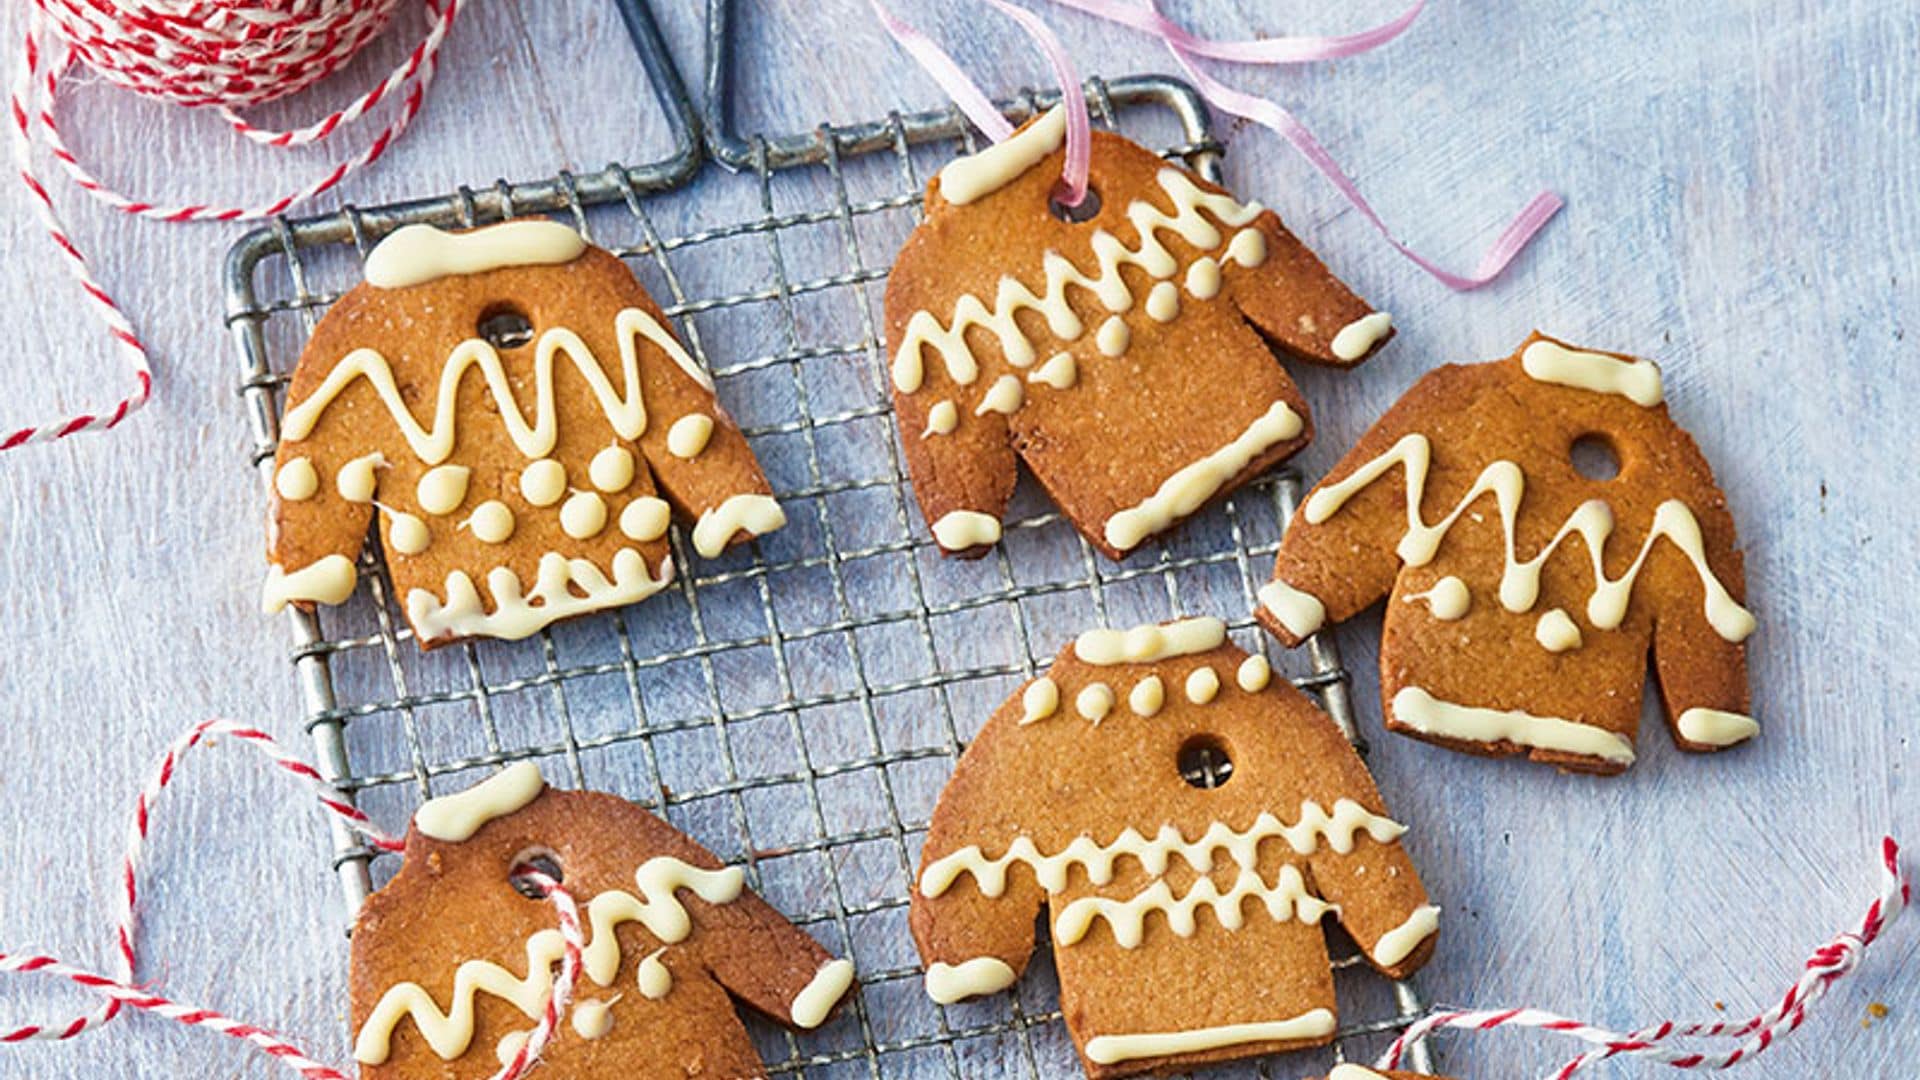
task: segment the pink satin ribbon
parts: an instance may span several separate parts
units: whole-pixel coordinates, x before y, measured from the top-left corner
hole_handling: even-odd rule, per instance
[[[1117,0],[1052,0],[1064,6],[1155,35],[1168,47],[1186,76],[1209,102],[1223,111],[1256,122],[1285,138],[1366,218],[1397,251],[1450,288],[1465,292],[1493,281],[1564,204],[1554,192],[1544,190],[1535,195],[1491,245],[1471,274],[1461,275],[1442,268],[1397,238],[1350,178],[1306,126],[1278,103],[1228,87],[1197,68],[1195,57],[1261,64],[1298,63],[1355,55],[1391,40],[1407,28],[1425,5],[1421,0],[1392,21],[1356,34],[1339,37],[1294,37],[1261,41],[1217,42],[1193,36],[1160,13],[1157,0],[1144,8]]]
[[[985,0],[1015,21],[1027,32],[1052,67],[1060,91],[1067,122],[1066,151],[1058,200],[1067,207],[1078,207],[1086,197],[1090,167],[1091,124],[1081,79],[1066,47],[1048,25],[1036,15],[1005,0]],[[1011,125],[955,60],[930,38],[886,9],[880,0],[868,0],[873,11],[889,34],[915,59],[980,131],[997,143],[1013,133]]]

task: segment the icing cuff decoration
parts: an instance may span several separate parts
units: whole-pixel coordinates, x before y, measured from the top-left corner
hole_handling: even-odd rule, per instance
[[[560,619],[612,606],[636,602],[664,589],[673,581],[672,557],[663,558],[657,576],[651,575],[639,550],[624,547],[614,555],[611,578],[590,560],[547,552],[541,556],[534,585],[530,592],[509,567],[495,567],[486,574],[486,584],[495,608],[488,612],[470,575],[456,569],[446,577],[444,600],[425,589],[413,589],[406,598],[407,616],[426,641],[449,635],[460,637],[485,636],[517,641]]]
[[[1182,1031],[1098,1036],[1089,1040],[1083,1050],[1088,1059],[1098,1064],[1112,1064],[1130,1060],[1164,1057],[1256,1042],[1319,1039],[1333,1035],[1336,1023],[1333,1013],[1326,1008],[1317,1008],[1292,1018],[1275,1021],[1243,1023]]]
[[[1424,734],[1478,742],[1506,741],[1522,746],[1589,756],[1624,765],[1633,763],[1635,755],[1631,741],[1615,732],[1559,717],[1539,716],[1520,710],[1502,710],[1443,701],[1423,689],[1411,686],[1400,689],[1391,700],[1392,719]]]

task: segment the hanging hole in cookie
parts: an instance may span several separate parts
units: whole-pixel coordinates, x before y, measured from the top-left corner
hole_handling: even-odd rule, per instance
[[[510,304],[495,304],[484,310],[476,322],[476,335],[497,349],[513,349],[528,344],[535,337],[532,322],[524,312]]]
[[[1068,206],[1063,200],[1064,190],[1056,188],[1049,200],[1049,209],[1055,218],[1067,223],[1078,224],[1092,220],[1101,210],[1101,200],[1097,191],[1089,185],[1081,202],[1076,206]]]
[[[564,872],[556,853],[546,848],[530,848],[511,860],[508,875],[509,882],[515,890],[528,899],[543,900],[546,896],[545,888],[548,881],[556,884],[564,881]]]
[[[1574,468],[1583,478],[1596,481],[1613,480],[1620,473],[1620,460],[1611,440],[1604,435],[1596,433],[1588,433],[1576,438],[1570,447],[1569,455]]]
[[[1191,786],[1204,789],[1214,789],[1225,785],[1232,776],[1234,766],[1224,741],[1210,734],[1190,736],[1182,745],[1178,754],[1178,766],[1181,777]]]

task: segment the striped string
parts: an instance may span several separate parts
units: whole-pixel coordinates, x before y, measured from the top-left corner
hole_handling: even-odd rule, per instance
[[[119,908],[115,931],[115,968],[111,974],[99,973],[44,954],[0,952],[0,973],[34,974],[66,980],[100,997],[103,1003],[92,1011],[60,1022],[20,1025],[0,1033],[0,1044],[70,1039],[112,1020],[127,1006],[247,1042],[272,1059],[309,1080],[352,1080],[341,1072],[318,1061],[273,1032],[206,1007],[177,1001],[136,982],[139,880],[151,834],[153,806],[177,774],[180,758],[188,751],[223,737],[253,748],[306,789],[323,808],[380,851],[401,852],[404,842],[383,832],[315,769],[258,728],[213,718],[195,725],[169,745],[136,800],[128,829],[120,877]],[[531,1070],[550,1040],[571,999],[585,942],[576,901],[560,883],[532,866],[515,867],[511,876],[553,904],[565,948],[560,972],[539,1023],[515,1058],[504,1065],[492,1080],[517,1080]]]
[[[1408,1049],[1443,1027],[1478,1032],[1514,1027],[1546,1031],[1589,1043],[1592,1047],[1546,1075],[1546,1080],[1563,1080],[1613,1057],[1639,1058],[1680,1069],[1724,1069],[1760,1055],[1803,1024],[1810,1010],[1838,981],[1857,969],[1868,948],[1909,903],[1911,886],[1898,858],[1898,844],[1889,836],[1881,841],[1881,890],[1856,928],[1843,931],[1814,951],[1804,964],[1796,981],[1773,1007],[1745,1021],[1662,1022],[1626,1034],[1532,1007],[1492,1010],[1446,1010],[1432,1013],[1410,1025],[1380,1059],[1377,1068],[1396,1068]],[[1673,1045],[1673,1039],[1737,1040],[1729,1049],[1706,1051]]]
[[[310,124],[285,130],[257,127],[238,110],[287,96],[334,72],[388,25],[403,0],[111,0],[31,0],[18,70],[8,93],[10,143],[16,171],[40,222],[111,339],[134,384],[124,396],[106,407],[0,432],[0,451],[115,427],[149,401],[153,387],[152,357],[123,310],[97,278],[67,229],[35,167],[35,149],[40,146],[81,190],[117,211],[142,218],[172,222],[252,220],[271,217],[327,192],[383,155],[417,115],[435,73],[438,54],[467,0],[419,0],[430,24],[424,37],[386,77],[347,105]],[[63,136],[54,110],[60,84],[79,67],[133,92],[182,106],[214,109],[232,129],[256,144],[281,149],[310,146],[326,140],[389,100],[399,99],[396,113],[363,147],[300,188],[250,206],[191,203],[169,205],[131,196],[109,185],[77,158]]]

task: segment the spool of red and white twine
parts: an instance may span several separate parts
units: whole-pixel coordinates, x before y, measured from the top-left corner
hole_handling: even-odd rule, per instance
[[[255,127],[239,111],[293,94],[336,71],[388,25],[409,0],[32,0],[9,101],[13,153],[18,174],[44,227],[107,330],[132,377],[130,393],[104,408],[0,433],[0,451],[114,427],[149,401],[153,379],[149,351],[68,233],[34,164],[37,145],[85,192],[122,213],[169,222],[244,221],[277,215],[330,189],[383,155],[418,112],[434,74],[437,56],[466,0],[418,0],[428,19],[425,35],[387,76],[346,106],[304,127],[283,130]],[[55,112],[59,84],[78,67],[132,92],[183,107],[211,109],[243,137],[263,146],[285,149],[322,143],[392,98],[398,109],[361,150],[340,161],[311,183],[256,205],[161,204],[129,196],[108,185],[74,156],[61,134]]]

